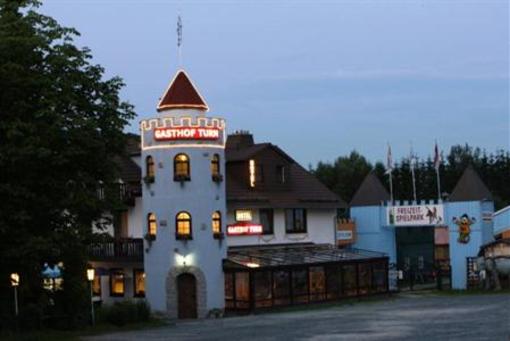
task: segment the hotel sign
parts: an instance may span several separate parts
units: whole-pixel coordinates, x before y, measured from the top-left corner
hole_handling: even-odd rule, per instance
[[[417,226],[432,225],[432,226],[444,224],[444,209],[443,205],[408,205],[406,206],[391,206],[387,208],[387,224],[397,226]]]
[[[258,235],[262,234],[263,230],[263,229],[262,225],[258,224],[233,224],[231,225],[227,225],[227,235],[230,236],[256,235]]]
[[[220,137],[220,132],[218,128],[184,127],[178,127],[174,128],[155,128],[154,132],[154,136],[155,140],[160,141],[185,140],[216,140]]]

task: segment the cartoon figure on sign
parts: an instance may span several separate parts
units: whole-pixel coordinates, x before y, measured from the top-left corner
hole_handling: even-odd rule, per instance
[[[438,215],[437,208],[435,207],[434,206],[431,210],[429,207],[425,207],[427,211],[426,216],[429,220],[429,224],[439,224],[442,222],[442,218],[439,216]]]
[[[469,218],[467,214],[463,214],[460,218],[456,218],[456,217],[453,218],[453,222],[458,226],[459,230],[458,242],[463,243],[465,244],[469,242],[470,239],[471,225],[475,223],[476,221],[475,217]]]

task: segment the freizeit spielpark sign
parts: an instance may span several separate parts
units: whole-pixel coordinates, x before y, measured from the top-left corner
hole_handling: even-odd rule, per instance
[[[177,127],[175,128],[156,128],[154,131],[154,136],[155,140],[159,141],[180,140],[215,140],[219,138],[220,132],[218,128],[214,128],[198,127],[197,128],[191,127]]]
[[[413,226],[436,225],[444,224],[444,209],[443,205],[406,205],[404,206],[391,206],[387,207],[386,215],[387,217],[387,224],[395,226]]]

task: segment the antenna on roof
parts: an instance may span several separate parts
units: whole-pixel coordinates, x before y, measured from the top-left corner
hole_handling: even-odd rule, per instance
[[[178,59],[178,64],[179,68],[182,67],[182,47],[181,49],[182,43],[182,22],[181,18],[180,11],[178,11],[177,30],[177,39]]]

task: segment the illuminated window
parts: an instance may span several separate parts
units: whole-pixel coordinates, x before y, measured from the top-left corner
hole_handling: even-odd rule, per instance
[[[190,164],[189,157],[185,154],[177,154],[174,159],[174,180],[177,181],[189,181],[190,179]]]
[[[92,282],[92,287],[93,295],[101,297],[101,278],[96,272],[94,278]]]
[[[220,157],[218,154],[214,154],[211,161],[211,173],[213,177],[221,175],[220,174]]]
[[[151,238],[155,239],[157,232],[157,222],[156,215],[153,213],[149,213],[147,217],[148,234]]]
[[[221,212],[219,211],[215,211],[212,215],[212,228],[213,234],[215,237],[220,235],[221,233]]]
[[[235,213],[235,217],[236,221],[240,222],[241,221],[252,221],[252,211],[250,210],[236,210]]]
[[[144,270],[140,269],[134,269],[133,271],[134,287],[134,296],[137,297],[145,297],[145,274]]]
[[[120,269],[111,269],[110,278],[110,295],[112,296],[116,296],[120,297],[124,296],[125,290],[125,279],[124,272]]]
[[[250,187],[254,188],[255,187],[256,173],[256,167],[255,160],[249,160],[249,181]]]
[[[307,233],[306,211],[305,209],[285,209],[285,221],[286,233]]]
[[[187,212],[181,211],[176,216],[176,238],[179,239],[191,239],[192,227],[191,215]]]
[[[147,178],[151,178],[153,179],[155,175],[154,162],[153,157],[149,155],[149,156],[146,157],[146,176]]]

